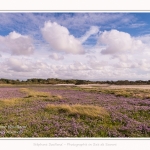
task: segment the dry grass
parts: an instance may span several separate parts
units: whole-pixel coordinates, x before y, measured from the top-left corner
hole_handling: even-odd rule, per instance
[[[52,95],[48,93],[44,92],[35,91],[31,89],[26,88],[22,88],[19,90],[27,95],[23,98],[10,98],[0,99],[0,111],[1,109],[1,108],[6,107],[12,106],[16,105],[21,104],[32,101],[37,99],[37,98],[41,100],[48,100],[52,101],[62,99],[62,96],[58,95]]]
[[[28,96],[26,97],[48,97],[51,95],[49,93],[41,92],[32,90],[32,89],[25,88],[21,88],[20,91],[27,94]]]
[[[48,104],[46,108],[46,110],[54,110],[60,112],[66,112],[70,114],[68,115],[77,115],[84,116],[93,117],[91,118],[96,117],[100,117],[109,116],[108,112],[103,108],[101,107],[89,105],[79,105],[81,104],[69,105],[68,104],[58,105]]]
[[[12,84],[2,84],[1,82],[0,87],[4,87],[15,86]]]
[[[7,106],[13,106],[17,104],[20,100],[23,100],[20,98],[12,98],[8,99],[1,99],[0,102],[0,107]]]
[[[58,95],[52,95],[49,93],[37,91],[31,89],[25,88],[21,88],[20,91],[27,94],[26,98],[31,98],[29,97],[34,98],[38,98],[36,97],[41,98],[47,98],[53,100],[63,99],[62,98],[62,96]]]
[[[150,90],[146,89],[121,89],[119,90],[114,90],[114,94],[117,96],[134,97],[137,98],[145,99],[146,98],[150,98]]]

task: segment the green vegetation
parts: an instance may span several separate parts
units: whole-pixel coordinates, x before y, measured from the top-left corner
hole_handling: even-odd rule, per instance
[[[21,84],[27,84],[25,85],[30,84],[53,84],[51,85],[56,84],[78,84],[76,85],[81,84],[86,84],[95,83],[95,82],[87,80],[75,80],[77,79],[64,80],[55,78],[41,79],[35,78],[31,79],[27,79],[26,81],[21,80],[23,81],[21,81],[17,79],[18,80],[5,79],[1,78],[3,79],[0,79],[0,83],[1,85],[10,84],[20,85]]]
[[[111,88],[101,88],[97,87],[97,88],[88,89],[84,88],[79,88],[77,89],[76,87],[76,90],[81,90],[90,92],[101,93],[110,94],[114,94],[116,96],[131,97],[145,99],[149,99],[150,97],[150,89],[142,89],[126,88],[115,89]]]
[[[0,100],[0,113],[1,111],[0,118],[0,137],[77,137],[104,137],[108,136],[107,129],[109,124],[105,121],[110,120],[108,112],[104,108],[96,106],[75,104],[77,105],[59,104],[46,104],[44,100],[48,99],[53,101],[53,97],[47,95],[47,93],[39,92],[31,90],[25,88],[20,90],[28,94],[25,98],[21,98],[5,99]],[[92,129],[92,127],[97,127],[102,125],[103,129],[98,132],[94,132],[95,129]],[[90,120],[88,123],[88,118]]]
[[[44,79],[36,78],[28,79],[25,81],[22,80],[22,81],[18,79],[17,80],[7,79],[1,78],[0,81],[0,85],[11,84],[19,85],[22,84],[27,84],[25,85],[30,84],[30,85],[33,84],[53,84],[51,85],[56,84],[73,84],[77,85],[84,84],[106,84],[123,85],[150,85],[150,80],[146,81],[139,80],[135,81],[122,80],[114,81],[91,81],[87,80],[71,79],[67,79],[69,80],[63,79],[52,78]]]
[[[12,94],[15,95],[17,88],[21,93],[23,97],[13,98],[0,98],[0,137],[149,137],[150,135],[149,124],[150,126],[149,109],[149,99],[144,99],[142,100],[138,98],[136,99],[130,98],[136,95],[144,93],[141,98],[145,98],[143,97],[150,92],[149,90],[135,89],[112,89],[95,87],[90,89],[87,89],[79,87],[72,87],[52,86],[38,87],[36,86],[32,87],[24,86],[24,88],[20,88],[15,86],[15,90],[12,90]],[[5,87],[0,89],[2,93],[10,91],[13,87],[9,88]]]

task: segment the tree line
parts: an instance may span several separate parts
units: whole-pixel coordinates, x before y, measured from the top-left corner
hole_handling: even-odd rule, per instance
[[[71,79],[65,80],[67,79],[61,79],[53,78],[43,79],[37,78],[27,79],[26,81],[17,79],[15,80],[11,79],[7,79],[1,78],[0,80],[0,84],[73,84],[77,85],[84,84],[107,84],[124,85],[150,85],[150,80],[146,81],[141,80],[133,81],[124,80],[112,81],[95,81],[85,80]]]

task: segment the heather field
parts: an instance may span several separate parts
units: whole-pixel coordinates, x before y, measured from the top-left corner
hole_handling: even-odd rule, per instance
[[[18,86],[0,86],[0,137],[71,137],[140,137],[150,137],[150,89],[136,88],[126,88],[124,85],[123,88],[118,87],[112,88],[108,86],[89,86],[57,85],[58,86],[50,85],[40,85],[24,86],[26,85]]]

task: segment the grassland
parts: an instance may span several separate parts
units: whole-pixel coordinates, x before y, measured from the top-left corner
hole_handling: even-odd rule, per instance
[[[150,89],[130,88],[114,88],[103,86],[92,86],[90,89],[85,86],[67,86],[63,85],[53,86],[43,86],[45,85],[37,86],[24,86],[0,86],[0,137],[150,137]]]

